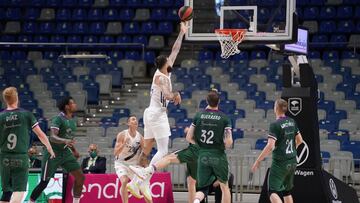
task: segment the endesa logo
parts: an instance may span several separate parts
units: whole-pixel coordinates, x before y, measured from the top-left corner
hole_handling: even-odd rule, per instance
[[[115,199],[121,196],[120,194],[120,190],[121,184],[120,180],[117,178],[115,182],[116,183],[108,183],[104,185],[102,185],[98,183],[91,183],[84,185],[83,186],[82,194],[81,198],[87,195],[87,193],[92,193],[93,195],[97,193],[97,199]],[[153,182],[150,186],[151,193],[153,198],[160,198],[164,197],[164,195],[166,187],[165,182]],[[130,199],[131,195],[129,195]]]

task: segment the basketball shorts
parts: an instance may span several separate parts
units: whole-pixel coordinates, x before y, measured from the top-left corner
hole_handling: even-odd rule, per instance
[[[284,160],[286,161],[273,160],[273,161],[270,169],[268,181],[269,179],[269,191],[279,192],[286,191],[290,191],[293,187],[294,175],[296,168],[297,165],[296,160]]]
[[[228,167],[228,161],[225,152],[216,150],[205,150],[207,151],[200,150],[199,153],[198,158],[197,183],[197,187],[200,188],[206,187],[212,184],[215,180],[219,180],[220,182],[225,183],[228,181],[229,168]]]
[[[42,172],[41,176],[43,181],[47,181],[51,179],[54,175],[56,171],[59,167],[61,167],[67,172],[71,172],[77,170],[81,168],[80,165],[77,160],[73,155],[70,149],[66,147],[66,149],[59,151],[54,151],[56,156],[54,159],[50,159],[50,154],[45,150],[44,152],[42,164]]]
[[[129,170],[127,166],[120,161],[115,161],[114,165],[115,171],[119,179],[123,176],[127,176],[128,178],[132,179],[132,178],[134,174]],[[129,165],[137,165],[135,164],[126,164]]]
[[[160,109],[146,108],[144,112],[144,117],[143,115],[144,121],[144,139],[153,139],[151,138],[159,139],[163,138],[168,137],[171,135],[170,127],[166,111],[164,111]]]
[[[190,146],[186,148],[177,152],[176,152],[178,160],[179,158],[180,163],[186,163],[187,169],[187,176],[191,176],[192,178],[196,180],[197,178],[197,161],[198,157],[199,147],[198,145],[188,145]]]
[[[10,154],[2,153],[4,154],[0,154],[0,161],[1,165],[0,166],[1,184],[3,192],[17,192],[26,191],[28,179],[28,177],[29,159],[27,154]]]

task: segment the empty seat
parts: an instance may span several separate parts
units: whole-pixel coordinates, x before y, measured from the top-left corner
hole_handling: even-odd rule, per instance
[[[164,47],[165,46],[164,37],[159,35],[152,35],[151,37],[150,35],[149,41],[148,48],[155,49],[160,49]]]
[[[15,34],[20,33],[21,28],[20,27],[20,23],[15,21],[9,21],[8,23],[7,21],[4,31],[5,34]]]
[[[103,74],[99,74],[101,75],[97,75],[95,80],[99,83],[100,87],[100,94],[110,94],[112,89],[112,77],[111,75]]]
[[[77,104],[77,108],[79,111],[83,111],[86,110],[87,102],[87,92],[85,91],[77,91],[79,92],[75,92],[72,94],[70,95],[73,97]]]
[[[76,67],[73,69],[73,74],[77,76],[78,77],[81,75],[88,75],[90,71],[88,67],[80,66]]]
[[[109,0],[95,0],[95,3],[94,1],[93,7],[108,7],[109,3]]]
[[[117,67],[121,67],[123,71],[123,77],[126,78],[132,78],[133,76],[133,70],[135,65],[135,61],[134,60],[124,59],[119,61],[118,60]]]
[[[48,8],[44,8],[43,10],[42,8],[40,15],[39,20],[49,21],[55,19],[55,13],[54,9]]]
[[[321,140],[320,143],[320,147],[321,151],[325,151],[332,152],[339,151],[340,149],[340,142],[337,140]]]
[[[122,27],[121,22],[109,22],[107,25],[107,26],[105,34],[117,35],[121,33],[122,31]]]
[[[146,21],[150,19],[150,10],[148,9],[139,9],[141,8],[137,9],[135,13],[135,18],[134,16],[133,20],[140,21]]]
[[[82,91],[83,87],[83,84],[79,82],[70,82],[66,84],[65,87],[66,91],[67,91],[71,93],[75,92]]]

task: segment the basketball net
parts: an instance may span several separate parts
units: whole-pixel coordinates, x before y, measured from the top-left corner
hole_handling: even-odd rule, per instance
[[[241,43],[245,37],[246,31],[245,29],[217,29],[216,28],[215,33],[220,43],[221,47],[222,54],[221,55],[222,58],[226,59],[233,55],[238,54],[241,52],[238,48],[239,43]]]

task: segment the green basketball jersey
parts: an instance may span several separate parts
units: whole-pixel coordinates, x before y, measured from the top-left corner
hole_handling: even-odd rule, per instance
[[[287,117],[281,117],[274,122],[270,124],[269,135],[267,135],[271,138],[276,140],[275,144],[275,148],[273,151],[273,159],[278,160],[287,160],[295,158],[297,154],[296,149],[295,141],[295,137],[299,132],[296,122],[291,118]]]
[[[18,108],[13,110],[5,110],[0,113],[0,145],[1,153],[13,153],[22,154],[27,153],[29,145],[30,135],[29,131],[33,128],[39,124],[36,119],[32,113],[23,109]]]
[[[60,114],[52,118],[51,124],[50,128],[59,130],[58,136],[61,138],[68,139],[72,139],[74,138],[74,134],[76,130],[76,123],[77,123],[75,118],[68,119],[65,115],[65,114],[61,112]],[[51,142],[51,144],[54,150],[64,150],[65,148],[65,144],[59,144]]]
[[[206,110],[197,113],[195,116],[192,124],[195,128],[194,136],[196,141],[201,149],[214,149],[225,150],[224,139],[224,132],[226,128],[231,129],[231,123],[228,117],[223,113],[219,111],[206,109]]]

